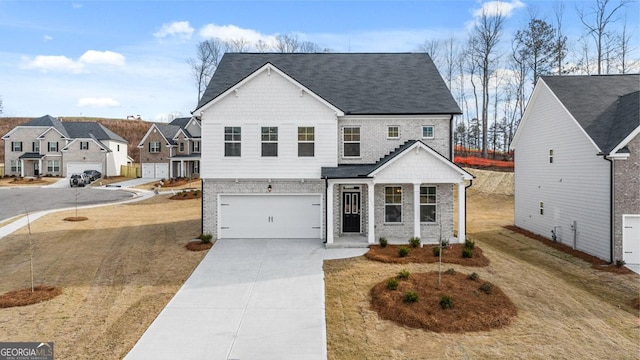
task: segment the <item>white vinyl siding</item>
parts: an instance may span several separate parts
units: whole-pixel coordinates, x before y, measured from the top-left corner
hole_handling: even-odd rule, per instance
[[[598,149],[541,80],[533,95],[521,124],[515,145],[515,225],[551,239],[551,230],[555,231],[559,241],[569,246],[573,246],[574,240],[573,222],[576,221],[576,239],[577,249],[606,260],[610,260],[610,166],[608,161],[597,155]],[[553,163],[549,162],[550,149],[553,149]],[[541,209],[539,202],[543,202],[543,211],[544,215],[540,215]]]

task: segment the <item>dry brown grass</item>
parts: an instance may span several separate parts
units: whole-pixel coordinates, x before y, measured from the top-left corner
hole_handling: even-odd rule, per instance
[[[410,263],[436,263],[440,261],[440,257],[434,255],[433,250],[438,245],[427,245],[421,248],[420,247],[414,248],[408,247],[410,252],[406,257],[399,257],[398,250],[401,245],[388,245],[384,248],[378,245],[369,245],[369,251],[364,255],[369,259],[389,263],[403,264]],[[462,251],[464,244],[454,244],[442,250],[442,263],[458,264],[468,266],[476,266],[480,267],[489,265],[489,260],[484,256],[481,248],[477,246],[473,247],[473,258],[463,258]]]

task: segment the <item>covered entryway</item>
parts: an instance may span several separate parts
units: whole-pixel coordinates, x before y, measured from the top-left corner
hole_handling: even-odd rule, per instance
[[[361,219],[361,203],[360,198],[362,193],[351,190],[344,190],[342,197],[342,224],[343,226],[342,233],[360,233],[361,229],[360,227]]]
[[[67,163],[66,176],[69,177],[75,173],[81,173],[87,170],[96,170],[103,173],[103,168],[101,163],[88,163],[81,162],[77,163]]]
[[[640,265],[640,215],[623,215],[623,259],[627,265]]]
[[[220,238],[322,238],[321,228],[322,216],[321,195],[295,194],[252,194],[248,195],[219,195],[219,228],[218,233]]]
[[[169,172],[169,165],[166,163],[142,163],[142,178],[168,178]]]

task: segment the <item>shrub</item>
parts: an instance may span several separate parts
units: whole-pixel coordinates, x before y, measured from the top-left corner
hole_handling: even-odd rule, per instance
[[[476,273],[475,272],[471,273],[468,277],[468,279],[475,281],[477,281],[479,279],[479,275]]]
[[[626,263],[624,260],[620,259],[618,260],[616,260],[616,266],[619,268],[623,267]]]
[[[398,248],[398,253],[400,257],[406,257],[409,253],[410,252],[409,248],[405,247],[406,246],[402,246]]]
[[[446,248],[450,247],[449,246],[449,241],[448,239],[445,239],[441,240],[441,247]]]
[[[417,301],[419,297],[417,293],[413,291],[408,291],[404,293],[403,300],[404,303],[412,303]]]
[[[388,242],[386,238],[384,237],[380,237],[379,240],[380,247],[385,248],[388,244]]]
[[[421,241],[419,237],[412,237],[409,239],[409,243],[411,247],[416,248],[420,246],[420,243]]]
[[[485,282],[480,288],[480,290],[481,290],[487,294],[491,294],[492,292],[493,286],[494,285],[489,282]]]
[[[210,234],[202,234],[199,236],[200,240],[204,243],[208,243],[211,242],[212,238],[212,235]]]
[[[441,248],[438,246],[434,247],[433,248],[433,255],[437,257],[440,256]]]
[[[408,279],[410,275],[410,272],[408,270],[404,269],[398,273],[397,278],[400,279]]]
[[[386,285],[387,289],[392,290],[396,290],[398,286],[398,280],[394,278],[392,278],[388,280]]]
[[[465,258],[472,258],[473,256],[473,250],[470,248],[464,247],[462,250],[462,257]]]
[[[465,242],[464,248],[474,249],[475,245],[475,242],[472,240],[466,239]]]
[[[444,272],[446,273],[444,274],[451,275],[455,275],[456,273],[456,272],[454,268],[450,268]]]
[[[446,309],[453,308],[454,306],[452,297],[448,295],[443,295],[439,303],[442,309]]]

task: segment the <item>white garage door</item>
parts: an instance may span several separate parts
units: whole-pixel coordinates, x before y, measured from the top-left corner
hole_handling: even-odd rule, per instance
[[[220,238],[321,238],[321,195],[291,195],[269,194],[267,195],[221,195],[219,219],[220,229]]]
[[[635,265],[640,264],[640,215],[623,215],[623,260],[628,264],[633,264]]]
[[[142,163],[142,178],[168,178],[169,171],[168,170],[168,163]]]
[[[102,173],[103,173],[102,167],[102,163],[67,163],[66,176],[69,177],[73,174],[76,173],[81,173],[85,171],[86,170],[96,170]]]

